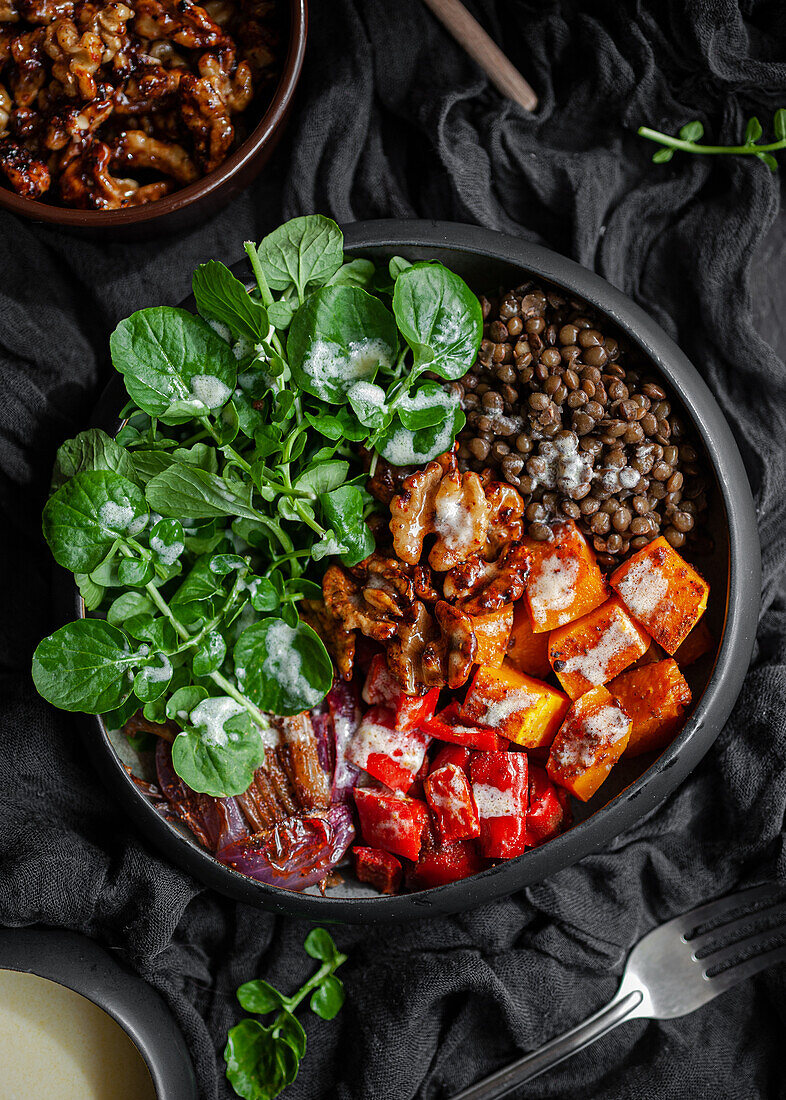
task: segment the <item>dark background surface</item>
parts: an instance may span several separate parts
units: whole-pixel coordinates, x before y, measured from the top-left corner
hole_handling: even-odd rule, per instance
[[[416,0],[314,0],[307,66],[290,135],[256,186],[213,221],[178,237],[131,245],[79,240],[3,216],[0,220],[0,455],[3,531],[0,709],[0,924],[45,923],[83,930],[115,950],[159,989],[176,1012],[191,1046],[206,1100],[230,1095],[216,1064],[228,1027],[240,1017],[233,989],[256,975],[293,990],[312,969],[301,947],[308,926],[224,901],[163,862],[134,835],[94,777],[73,717],[55,712],[36,698],[28,674],[31,649],[56,624],[49,598],[50,564],[38,525],[54,449],[84,425],[107,373],[107,337],[119,319],[137,307],[182,300],[195,264],[212,257],[233,263],[247,238],[258,239],[284,217],[318,210],[344,221],[375,217],[432,217],[474,222],[542,241],[597,271],[631,295],[676,338],[713,388],[743,448],[757,501],[763,547],[764,609],[753,667],[731,721],[701,766],[667,803],[599,854],[506,901],[455,917],[396,928],[334,930],[347,962],[348,1005],[333,1024],[305,1017],[310,1049],[290,1097],[351,1100],[437,1100],[573,1024],[612,996],[629,947],[655,923],[743,883],[786,876],[782,826],[786,807],[785,524],[784,238],[778,179],[752,158],[675,158],[668,166],[651,165],[652,149],[634,135],[641,123],[672,131],[696,116],[721,141],[738,140],[752,112],[770,133],[772,112],[786,100],[786,14],[777,2],[533,4],[512,0],[471,5],[539,92],[542,106],[532,118],[502,100]],[[786,1002],[782,968],[763,975],[680,1022],[629,1024],[523,1091],[521,1097],[667,1097],[770,1098],[784,1095],[782,1055]]]

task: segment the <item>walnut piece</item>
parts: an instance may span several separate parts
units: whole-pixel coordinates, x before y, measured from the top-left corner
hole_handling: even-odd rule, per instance
[[[381,611],[367,603],[364,596],[362,583],[354,578],[341,566],[331,565],[327,570],[323,579],[323,597],[328,612],[341,623],[344,630],[352,630],[359,629],[365,636],[378,641],[385,641],[394,636],[400,615],[391,613],[389,608]]]
[[[421,686],[436,687],[448,686],[455,689],[466,683],[477,651],[477,643],[469,616],[446,602],[438,601],[433,617],[424,604],[418,600],[412,618],[400,626],[396,638],[386,647],[388,667],[406,693],[415,694]]]
[[[446,599],[455,601],[468,615],[477,615],[500,609],[506,604],[520,599],[524,593],[531,563],[529,552],[523,545],[513,543],[503,551],[496,562],[487,562],[478,554],[450,570],[444,580],[443,591]]]
[[[16,193],[29,198],[38,198],[48,190],[51,182],[49,170],[45,164],[37,159],[25,148],[13,142],[8,141],[0,144],[0,170],[8,179]]]
[[[335,662],[342,680],[348,681],[352,679],[356,640],[356,632],[344,627],[341,621],[328,610],[323,600],[308,600],[302,600],[299,606],[300,617],[319,635]]]

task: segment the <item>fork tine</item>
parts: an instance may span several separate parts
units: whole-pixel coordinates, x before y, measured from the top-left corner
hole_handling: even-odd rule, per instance
[[[769,883],[744,889],[693,909],[668,923],[675,927],[680,927],[685,935],[708,921],[721,917],[759,901],[772,898],[776,899],[782,892],[782,888]]]
[[[779,936],[783,936],[786,931],[786,922],[783,921],[773,927],[757,931],[714,953],[708,955],[697,961],[707,969],[714,969],[739,955],[740,951],[752,946],[764,944]]]
[[[693,952],[694,957],[705,948],[717,943],[719,952],[724,942],[726,942],[738,932],[749,926],[751,922],[766,917],[770,920],[777,916],[786,915],[786,900],[782,899],[772,905],[761,907],[728,923],[718,926],[710,931],[687,941]],[[752,937],[749,936],[742,940],[736,941],[733,946],[738,947]],[[716,956],[709,952],[701,961],[712,958],[714,963]]]
[[[763,970],[781,961],[786,961],[786,944],[752,958],[707,980],[713,993],[717,995],[726,991]]]

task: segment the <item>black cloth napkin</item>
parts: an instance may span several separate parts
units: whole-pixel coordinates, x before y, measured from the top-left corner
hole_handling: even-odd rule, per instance
[[[782,827],[786,802],[786,702],[784,574],[786,516],[785,367],[753,329],[748,273],[752,257],[779,212],[779,180],[754,158],[677,156],[669,165],[652,165],[653,147],[634,134],[643,122],[671,132],[694,117],[725,143],[740,139],[748,114],[759,113],[766,129],[786,87],[786,11],[775,2],[603,0],[585,4],[490,0],[470,6],[539,92],[541,105],[532,117],[502,99],[418,0],[314,0],[306,67],[290,137],[257,184],[213,221],[179,236],[131,245],[82,240],[2,215],[0,298],[0,464],[2,468],[2,651],[0,765],[0,922],[13,926],[40,922],[84,931],[120,953],[167,998],[191,1044],[204,1100],[230,1096],[220,1057],[228,1028],[241,1016],[233,990],[256,975],[293,990],[311,969],[301,947],[308,926],[226,901],[167,864],[135,833],[98,781],[78,734],[79,718],[53,711],[36,696],[29,677],[30,654],[39,638],[57,625],[50,601],[50,560],[38,522],[55,447],[84,425],[108,372],[107,335],[134,308],[182,300],[194,265],[211,257],[235,261],[246,238],[259,238],[284,217],[317,210],[341,219],[427,216],[481,224],[542,241],[599,272],[634,298],[678,340],[714,390],[743,449],[757,501],[764,558],[764,603],[754,663],[732,719],[702,764],[670,799],[602,852],[511,898],[459,916],[393,928],[335,928],[346,954],[347,1006],[333,1024],[304,1017],[310,1046],[291,1098],[440,1099],[575,1023],[611,997],[629,947],[655,923],[747,881],[786,877]],[[782,969],[765,973],[687,1018],[667,1023],[632,1022],[525,1089],[531,1097],[681,1097],[705,1092],[718,1098],[782,1097],[786,998]]]

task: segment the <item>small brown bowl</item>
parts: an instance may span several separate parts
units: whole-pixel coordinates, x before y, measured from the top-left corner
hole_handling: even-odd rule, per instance
[[[176,231],[208,217],[232,200],[251,183],[271,156],[285,127],[304,60],[308,24],[307,0],[289,0],[289,27],[287,51],[278,85],[263,116],[248,138],[214,172],[166,197],[144,206],[112,211],[80,210],[57,206],[22,197],[0,185],[0,207],[38,223],[53,225],[90,234],[109,233],[112,237],[141,238]]]

